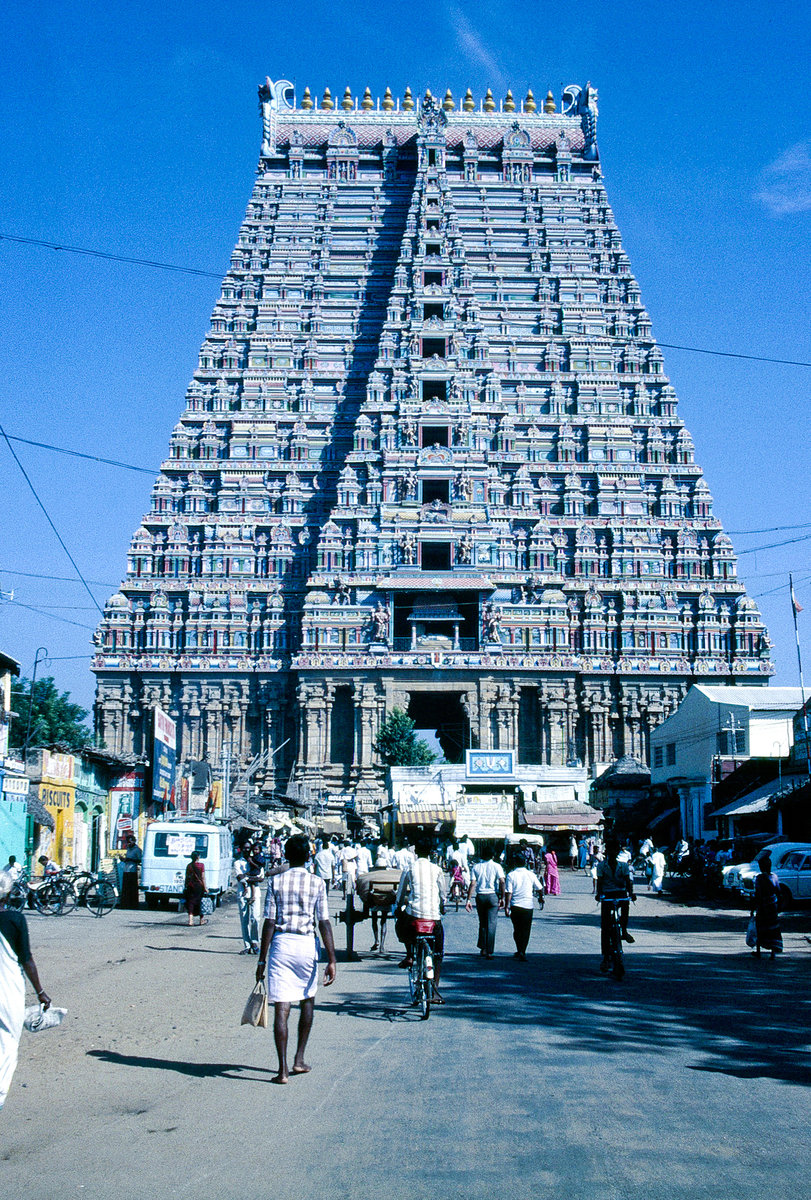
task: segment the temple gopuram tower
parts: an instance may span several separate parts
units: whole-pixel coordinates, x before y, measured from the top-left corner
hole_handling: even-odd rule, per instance
[[[307,782],[334,798],[358,792],[369,810],[382,792],[374,745],[381,722],[395,705],[408,710],[421,728],[437,729],[447,759],[458,762],[468,747],[516,750],[519,764],[606,764],[622,753],[646,760],[649,732],[674,710],[693,681],[768,683],[770,643],[755,605],[738,581],[732,544],[720,527],[607,199],[596,144],[597,92],[590,86],[565,88],[561,99],[484,101],[383,96],[296,98],[290,83],[268,81],[259,89],[264,133],[254,190],[147,515],[132,541],[126,579],[108,603],[96,637],[96,729],[113,752],[146,751],[151,709],[161,707],[179,723],[178,759],[217,762],[226,741],[241,761],[267,756],[259,781],[266,791]]]

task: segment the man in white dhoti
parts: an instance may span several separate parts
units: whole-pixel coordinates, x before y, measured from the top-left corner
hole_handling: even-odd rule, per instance
[[[6,906],[6,901],[14,880],[6,871],[0,874],[0,1110],[4,1104],[16,1066],[25,1010],[25,986],[23,971],[27,975],[44,1010],[50,1007],[50,999],[42,988],[35,963],[31,954],[26,919],[21,913]]]
[[[312,1025],[317,981],[319,950],[315,935],[317,927],[328,958],[323,977],[325,987],[334,982],[337,967],[332,927],[329,920],[326,887],[323,879],[305,869],[311,851],[306,838],[297,835],[286,841],[285,856],[290,868],[272,878],[268,886],[256,979],[260,982],[267,973],[268,1001],[274,1004],[274,1036],[278,1059],[278,1071],[272,1082],[280,1084],[289,1083],[289,1075],[307,1074],[312,1068],[304,1062],[304,1054]],[[297,1046],[291,1070],[287,1063],[288,1025],[291,1003],[300,1003]]]

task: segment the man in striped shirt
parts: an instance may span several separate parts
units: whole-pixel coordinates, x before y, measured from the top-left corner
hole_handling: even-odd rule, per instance
[[[332,928],[329,919],[325,881],[305,869],[311,849],[306,838],[294,835],[285,844],[285,856],[290,868],[273,876],[268,887],[256,978],[261,983],[267,970],[268,1001],[274,1004],[274,1034],[279,1066],[273,1082],[283,1084],[288,1082],[287,1052],[289,1012],[292,1003],[299,1002],[301,1010],[298,1028],[298,1042],[291,1072],[295,1075],[308,1073],[311,1069],[304,1061],[304,1053],[312,1024],[318,969],[318,948],[315,936],[317,927],[328,957],[323,979],[325,987],[333,983],[336,973],[336,960]]]
[[[433,1004],[445,1003],[438,991],[444,950],[444,932],[441,919],[445,904],[446,892],[444,871],[430,860],[432,841],[427,837],[419,837],[416,843],[416,861],[404,870],[400,882],[395,903],[395,912],[401,913],[404,907],[404,915],[398,918],[397,931],[406,948],[406,957],[400,962],[399,967],[407,968],[412,965],[415,936],[414,921],[419,920],[434,921],[433,942],[434,971],[433,990]]]

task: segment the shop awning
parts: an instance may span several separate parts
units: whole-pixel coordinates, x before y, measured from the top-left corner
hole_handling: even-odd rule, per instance
[[[456,809],[442,807],[415,809],[407,809],[399,811],[397,815],[397,823],[402,826],[432,825],[456,821]]]
[[[52,831],[55,829],[55,823],[53,817],[42,802],[36,795],[29,793],[27,800],[27,814],[38,824],[47,828]]]

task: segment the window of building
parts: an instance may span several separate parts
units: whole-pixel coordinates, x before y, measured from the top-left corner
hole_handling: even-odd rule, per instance
[[[429,230],[439,231],[439,218],[430,218],[426,220],[426,228]]]
[[[676,764],[676,743],[668,743],[666,746],[666,762],[669,767]]]
[[[423,274],[423,287],[436,286],[442,286],[443,282],[443,275],[442,271],[426,270]]]
[[[436,318],[442,320],[444,317],[444,305],[440,303],[426,303],[423,307],[423,319],[427,320]]]
[[[436,355],[444,359],[446,352],[446,342],[444,338],[422,338],[422,358],[429,358]]]
[[[422,481],[422,503],[429,503],[438,500],[444,503],[449,503],[449,480],[445,479],[433,479],[429,478]]]
[[[449,542],[422,542],[420,549],[420,566],[423,571],[449,571],[451,567],[451,546]]]
[[[661,746],[655,746],[653,752],[653,764],[654,768],[661,768],[664,764],[664,748]]]
[[[428,166],[436,166],[437,161],[435,149],[429,149],[428,154]]]
[[[446,426],[425,425],[420,428],[420,445],[423,447],[430,447],[436,445],[447,447],[449,446],[449,428]]]
[[[431,242],[426,244],[426,256],[440,256],[441,252],[441,247],[439,243]]]
[[[447,383],[443,380],[423,380],[421,387],[422,401],[438,400],[443,401],[447,400]]]

